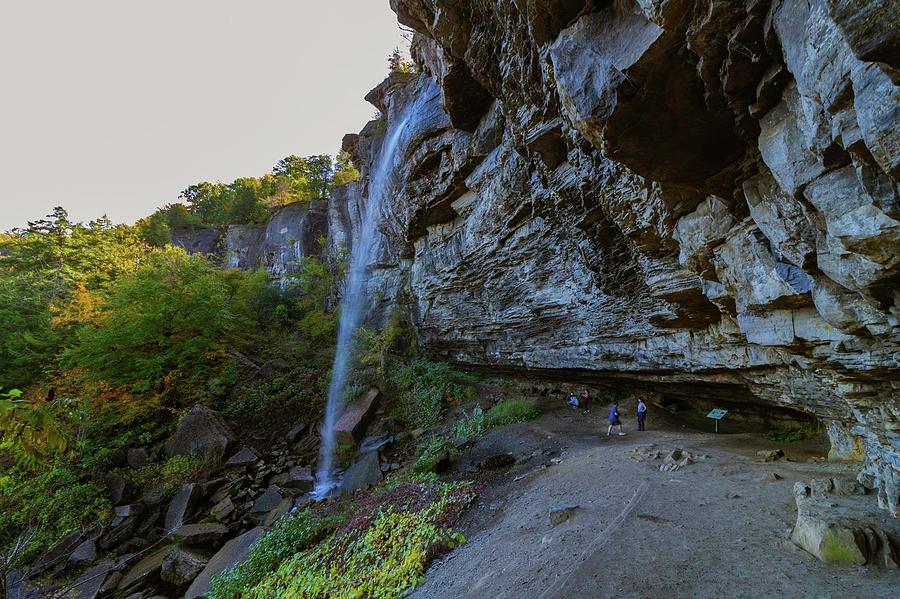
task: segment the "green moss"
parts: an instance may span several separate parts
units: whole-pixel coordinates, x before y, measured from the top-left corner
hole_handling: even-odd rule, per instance
[[[821,548],[821,556],[823,561],[834,564],[853,565],[860,565],[866,562],[865,556],[861,553],[857,544],[851,533],[845,530],[845,534],[837,534],[830,529],[825,532]]]

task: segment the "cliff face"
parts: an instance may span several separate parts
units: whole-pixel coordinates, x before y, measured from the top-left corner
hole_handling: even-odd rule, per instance
[[[323,256],[326,248],[319,241],[327,238],[328,232],[327,203],[322,201],[290,204],[276,211],[266,225],[231,225],[227,227],[203,226],[174,231],[171,243],[191,253],[200,253],[217,256],[224,266],[252,270],[263,268],[268,272],[272,279],[280,284],[289,280],[291,275],[299,269],[304,256]]]
[[[412,50],[422,75],[393,74],[366,97],[386,116],[343,141],[361,165],[363,180],[335,191],[326,211],[331,251],[352,247],[381,142],[401,122],[405,123],[369,283],[375,316],[396,305],[409,312],[424,350],[450,360],[548,379],[614,383],[678,400],[740,407],[783,405],[815,415],[827,424],[834,459],[863,459],[861,481],[878,491],[879,505],[900,517],[900,291],[900,199],[900,33],[892,24],[900,9],[897,0],[390,0],[401,23],[417,31]],[[280,252],[291,245],[265,231],[229,231],[226,255],[234,266],[289,263]]]
[[[397,300],[409,309],[425,350],[455,361],[577,380],[618,380],[671,398],[733,400],[795,407],[826,421],[835,458],[864,458],[862,481],[878,490],[879,505],[900,516],[900,401],[898,397],[900,230],[897,182],[900,177],[900,35],[891,24],[898,2],[668,0],[664,1],[390,0],[401,22],[417,32],[412,52],[423,73],[416,79],[395,73],[368,97],[387,117],[344,142],[365,165],[363,180],[333,197],[328,219],[332,244],[351,243],[378,144],[403,113],[408,119],[371,285],[379,301]]]

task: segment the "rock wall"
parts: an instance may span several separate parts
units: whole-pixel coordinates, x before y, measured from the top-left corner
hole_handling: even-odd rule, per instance
[[[395,188],[384,214],[382,246],[371,283],[376,299],[388,298],[408,307],[424,350],[458,362],[570,380],[619,381],[675,398],[707,397],[791,406],[825,420],[836,458],[865,457],[861,480],[878,491],[879,505],[900,517],[900,401],[898,397],[900,234],[897,182],[900,177],[900,43],[891,16],[899,13],[897,1],[553,0],[390,0],[402,24],[417,31],[412,50],[421,76],[393,75],[367,97],[386,116],[344,142],[363,164],[363,181],[337,193],[328,212],[332,244],[350,245],[378,144],[408,105],[416,108],[404,131]]]
[[[324,256],[327,248],[328,222],[328,203],[324,201],[314,201],[307,203],[295,203],[276,210],[266,225],[232,225],[225,227],[203,226],[173,231],[172,243],[191,253],[200,253],[215,256],[225,267],[247,269],[265,268],[275,282],[281,284],[290,280],[290,276],[299,270],[303,256]]]

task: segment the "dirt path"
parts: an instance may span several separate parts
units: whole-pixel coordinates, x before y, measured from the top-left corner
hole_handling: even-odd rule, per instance
[[[701,433],[649,419],[649,431],[640,434],[626,423],[627,437],[606,438],[602,412],[585,417],[564,408],[553,408],[536,421],[494,431],[484,436],[460,462],[462,468],[502,451],[527,461],[492,479],[461,524],[469,543],[431,565],[424,584],[411,595],[419,599],[451,597],[537,599],[612,597],[730,597],[900,598],[900,572],[866,568],[831,568],[783,541],[795,518],[792,483],[818,476],[854,476],[846,466],[809,461],[809,454],[787,445],[782,447],[790,460],[767,464],[757,463],[754,452],[778,446],[757,436]],[[661,461],[645,457],[649,450],[667,453],[677,447],[705,457],[681,470],[667,474],[658,470]],[[548,507],[559,503],[580,505],[570,520],[554,527],[548,520]],[[880,515],[884,527],[900,534],[900,522]],[[776,471],[783,479],[762,483],[765,474]]]

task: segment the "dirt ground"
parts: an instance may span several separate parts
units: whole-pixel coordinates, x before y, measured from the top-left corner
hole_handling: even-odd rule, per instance
[[[815,442],[779,444],[754,434],[719,435],[687,429],[659,409],[648,416],[647,432],[640,432],[625,414],[626,437],[606,438],[605,407],[599,405],[587,417],[557,403],[546,407],[540,419],[488,432],[457,463],[464,476],[491,455],[510,452],[521,461],[512,469],[487,476],[477,501],[458,526],[469,542],[431,565],[424,583],[411,596],[415,598],[493,598],[531,599],[625,597],[648,598],[688,597],[699,598],[789,597],[794,598],[900,598],[900,571],[865,567],[837,568],[826,565],[786,541],[796,514],[791,488],[795,482],[823,476],[855,478],[855,467],[818,461],[826,448]],[[657,449],[664,455],[678,447],[705,458],[671,474],[658,470],[661,461],[640,456]],[[561,503],[580,506],[568,521],[551,527],[548,509]],[[783,448],[787,459],[772,463],[757,462],[756,450]],[[873,517],[896,537],[900,532],[900,522],[880,512]],[[765,482],[772,471],[784,478]],[[871,495],[872,511],[877,512],[876,499]]]

